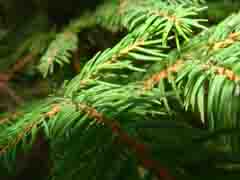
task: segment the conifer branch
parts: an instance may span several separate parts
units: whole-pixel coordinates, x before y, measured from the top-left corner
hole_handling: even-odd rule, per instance
[[[151,170],[154,170],[156,174],[159,179],[167,180],[171,180],[173,179],[167,170],[159,165],[159,163],[153,160],[149,159],[149,151],[146,146],[146,145],[137,142],[136,139],[132,138],[127,134],[121,130],[121,125],[114,120],[107,120],[102,114],[97,112],[96,109],[94,109],[86,105],[82,104],[79,105],[78,105],[80,109],[86,112],[91,118],[96,119],[97,122],[101,124],[103,123],[106,126],[112,130],[113,134],[114,134],[118,135],[119,141],[122,143],[127,145],[130,149],[136,153],[141,162],[143,166],[144,167]]]
[[[231,148],[223,158],[228,164],[226,156],[239,147],[239,140],[236,133],[220,130],[224,128],[238,129],[239,123],[238,118],[239,114],[240,74],[239,13],[231,16],[216,26],[207,30],[202,24],[203,20],[197,17],[204,9],[199,0],[179,0],[157,1],[153,0],[141,1],[133,0],[113,1],[109,0],[99,5],[93,13],[89,11],[73,21],[58,33],[51,31],[47,32],[43,31],[29,35],[12,59],[19,57],[29,52],[25,59],[13,66],[11,76],[0,75],[0,82],[7,82],[14,73],[22,70],[25,65],[37,56],[42,56],[38,68],[45,78],[54,72],[56,63],[61,66],[71,61],[73,55],[81,45],[81,40],[78,35],[83,29],[99,25],[112,31],[120,31],[125,27],[128,32],[118,43],[111,48],[99,52],[82,67],[77,66],[78,75],[66,84],[55,94],[43,100],[27,104],[18,111],[22,113],[16,116],[8,114],[5,118],[0,119],[0,154],[3,159],[11,165],[18,149],[25,150],[31,146],[38,131],[42,130],[53,148],[54,170],[52,179],[98,179],[103,173],[106,180],[119,178],[132,179],[137,179],[140,175],[136,173],[138,162],[149,172],[153,171],[161,179],[170,180],[177,175],[188,178],[188,164],[196,164],[201,167],[212,158],[213,170],[220,163],[217,158],[223,151],[218,149],[220,144]],[[157,122],[160,126],[152,128],[150,132],[142,131],[137,124],[143,122],[148,124],[148,120]],[[164,126],[165,120],[171,123],[183,122],[192,128]],[[196,121],[209,130],[195,128]],[[209,148],[207,143],[211,143],[218,148],[213,150]],[[204,30],[192,39],[193,32]],[[101,168],[103,158],[106,164]],[[143,179],[152,178],[142,175]],[[136,75],[138,80],[130,78]],[[184,112],[189,115],[180,115]],[[171,43],[174,38],[176,43]]]
[[[78,42],[78,38],[77,35],[71,32],[63,32],[65,33],[60,33],[60,34],[56,36],[56,40],[51,43],[53,44],[50,45],[48,50],[42,58],[41,57],[39,68],[40,71],[43,75],[45,78],[49,73],[52,74],[54,70],[53,68],[55,62],[59,64],[61,66],[63,66],[63,63],[70,63],[69,60],[71,57],[71,53],[77,49]]]

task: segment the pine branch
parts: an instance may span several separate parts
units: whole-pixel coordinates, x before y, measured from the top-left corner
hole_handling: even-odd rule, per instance
[[[239,81],[238,68],[239,36],[237,23],[239,20],[239,14],[231,16],[228,18],[215,28],[206,33],[200,35],[195,38],[196,43],[202,41],[202,42],[195,45],[190,42],[190,45],[186,44],[186,48],[182,48],[184,50],[181,54],[173,52],[170,57],[170,62],[166,69],[162,70],[152,76],[149,81],[146,81],[148,85],[147,87],[151,87],[152,85],[160,83],[162,78],[166,78],[170,77],[172,73],[176,78],[175,82],[184,99],[186,111],[191,107],[194,111],[198,110],[201,115],[202,122],[207,124],[210,129],[217,129],[225,127],[231,127],[236,128],[238,123],[237,117],[239,112],[236,108],[238,103],[238,86]],[[176,63],[179,62],[179,57],[181,61],[179,68],[176,69]],[[193,47],[188,50],[187,47]]]
[[[195,6],[189,7],[182,4],[168,4],[161,1],[158,2],[154,1],[147,1],[141,5],[136,9],[136,4],[134,4],[127,9],[125,13],[125,17],[123,20],[123,24],[130,29],[128,31],[132,31],[138,28],[139,34],[146,33],[156,33],[161,34],[164,47],[167,45],[167,40],[170,34],[174,34],[175,39],[178,49],[180,49],[180,38],[184,38],[186,40],[190,40],[188,38],[191,34],[193,28],[197,28],[206,29],[204,26],[200,25],[201,22],[206,20],[200,19],[194,19],[190,16],[196,16],[200,12],[204,10],[204,8],[194,7]],[[151,24],[151,27],[148,26]]]
[[[77,49],[78,41],[77,35],[73,33],[69,32],[65,32],[56,36],[56,40],[51,43],[48,50],[42,57],[40,61],[39,67],[38,67],[40,72],[44,75],[42,76],[45,77],[49,74],[52,74],[54,71],[54,64],[56,63],[60,65],[62,67],[64,63],[70,63],[69,60],[71,57],[71,53]]]
[[[159,179],[169,180],[173,179],[166,169],[163,167],[159,166],[159,163],[153,160],[149,159],[149,154],[146,146],[143,144],[136,142],[136,140],[132,138],[127,134],[120,129],[120,124],[118,124],[115,120],[115,123],[112,119],[111,121],[106,119],[103,115],[97,112],[96,110],[89,107],[85,105],[80,105],[79,108],[86,112],[88,115],[100,123],[102,123],[106,126],[111,129],[113,134],[117,134],[119,137],[119,141],[127,145],[130,149],[136,153],[142,164],[144,168],[152,170],[154,170],[156,174]]]
[[[193,27],[204,28],[204,26],[200,25],[201,20],[186,19],[187,16],[192,15],[197,15],[198,11],[203,10],[198,8],[193,8],[185,9],[185,7],[181,7],[175,14],[168,15],[168,11],[176,10],[176,6],[172,5],[167,12],[158,12],[158,9],[150,10],[158,5],[149,1],[147,4],[147,8],[141,5],[139,7],[140,11],[125,6],[126,9],[122,10],[122,3],[120,3],[121,13],[118,18],[115,14],[118,8],[118,3],[110,1],[108,1],[102,5],[98,7],[94,15],[89,19],[88,13],[69,25],[64,31],[56,36],[56,40],[52,42],[48,50],[42,58],[39,67],[40,72],[46,77],[48,73],[53,73],[54,61],[61,66],[65,63],[70,63],[71,53],[75,51],[78,45],[77,36],[77,32],[81,31],[81,29],[91,26],[97,23],[105,27],[113,30],[116,29],[121,28],[121,23],[126,24],[130,27],[129,31],[132,31],[137,28],[134,33],[138,36],[144,36],[145,33],[149,34],[146,36],[153,36],[157,33],[160,37],[159,32],[163,33],[162,36],[163,45],[166,46],[169,36],[170,32],[175,32],[175,36],[178,47],[180,48],[180,43],[177,35],[183,36],[186,40],[188,35],[191,31],[190,29]],[[137,14],[142,14],[143,16],[139,18],[141,22],[131,22],[136,15]],[[165,4],[161,2],[162,10],[167,8],[168,9],[170,5]],[[139,3],[132,2],[130,7],[134,6]],[[172,26],[176,26],[174,31],[172,30]],[[72,34],[69,39],[67,35],[68,34]],[[151,20],[152,26],[148,26]],[[106,9],[111,10],[109,13]],[[184,10],[185,14],[181,14]],[[149,23],[147,20],[149,17]]]
[[[67,96],[71,95],[74,91],[76,91],[81,87],[81,83],[84,87],[88,80],[90,84],[95,80],[101,81],[100,77],[105,77],[101,73],[102,70],[104,73],[108,72],[108,73],[114,69],[120,70],[123,69],[127,69],[131,71],[144,71],[143,69],[134,66],[133,61],[160,61],[164,55],[159,48],[159,43],[161,43],[161,40],[156,40],[148,39],[148,37],[137,37],[134,33],[130,33],[119,42],[116,46],[111,49],[106,50],[95,55],[84,67],[78,76],[76,76],[73,80],[69,82],[68,86],[66,88],[66,94]],[[148,46],[153,48],[150,51],[148,48]],[[80,87],[75,85],[80,83]],[[152,47],[156,45],[156,49]],[[97,77],[97,79],[94,78]]]
[[[33,143],[37,133],[42,130],[51,142],[55,162],[53,179],[59,178],[84,179],[98,178],[103,176],[107,179],[115,179],[124,177],[124,179],[148,179],[144,175],[140,175],[137,171],[139,163],[145,168],[148,175],[153,170],[161,179],[171,179],[176,174],[182,177],[187,176],[188,165],[193,163],[203,167],[208,161],[221,155],[219,150],[211,151],[201,140],[211,141],[216,147],[220,139],[223,145],[230,146],[232,151],[238,148],[237,136],[228,137],[225,131],[219,133],[219,129],[228,127],[233,128],[238,128],[238,123],[239,71],[239,14],[231,16],[219,25],[189,39],[196,28],[205,29],[199,24],[201,20],[192,18],[202,11],[197,1],[170,0],[167,2],[150,0],[146,1],[112,1],[108,1],[96,9],[94,15],[89,18],[89,14],[85,14],[68,25],[59,33],[53,33],[54,37],[52,41],[52,33],[40,32],[44,45],[34,45],[37,35],[31,36],[32,39],[27,41],[20,52],[31,51],[37,47],[42,47],[36,54],[43,54],[39,68],[44,77],[54,72],[55,64],[63,65],[70,62],[73,53],[77,50],[79,43],[78,33],[84,29],[99,24],[114,31],[119,30],[125,25],[129,32],[122,40],[113,47],[98,53],[80,69],[80,73],[63,87],[58,93],[49,98],[35,104],[28,104],[20,110],[21,114],[13,118],[7,117],[0,121],[0,153],[10,164],[14,164],[16,153],[19,149],[27,150]],[[199,136],[206,133],[201,132],[194,128],[181,128],[178,135],[176,128],[166,128],[151,130],[149,139],[143,138],[136,128],[137,122],[155,119],[160,125],[164,125],[163,119],[171,120],[174,114],[177,118],[180,110],[188,113],[189,109],[200,114],[202,123],[207,124],[208,130],[205,136]],[[168,50],[166,46],[174,36],[178,49],[171,51],[167,56]],[[137,73],[139,81],[132,81],[128,79],[133,73]],[[25,61],[13,68],[14,72],[21,70]],[[157,61],[153,68],[148,70],[150,64]],[[214,159],[213,164],[218,165],[219,161]],[[123,168],[126,164],[131,168],[127,170]],[[195,139],[191,137],[201,137],[194,143]],[[183,39],[189,41],[181,45]],[[100,167],[104,159],[105,163],[104,167]],[[8,80],[4,75],[2,81]],[[107,157],[110,153],[114,158]],[[136,124],[133,129],[130,124]],[[118,18],[115,13],[121,14]],[[212,151],[217,154],[212,156]],[[105,12],[104,8],[110,10]]]
[[[39,71],[43,74],[43,77],[45,77],[49,74],[52,74],[54,71],[54,64],[58,64],[61,68],[65,63],[69,64],[72,57],[72,54],[77,50],[79,41],[78,40],[78,33],[84,29],[92,26],[96,24],[95,20],[95,16],[90,16],[90,19],[88,13],[85,13],[85,14],[81,16],[73,21],[61,32],[56,34],[55,40],[52,41],[49,46],[47,50],[41,58],[40,63],[38,67]]]

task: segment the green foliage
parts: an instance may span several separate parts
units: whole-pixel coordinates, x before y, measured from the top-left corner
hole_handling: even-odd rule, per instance
[[[172,0],[164,1],[151,0],[133,1],[128,0],[118,1],[108,0],[97,6],[95,10],[89,11],[81,15],[59,29],[54,29],[48,22],[47,18],[39,20],[43,30],[37,27],[28,34],[26,30],[26,37],[16,40],[20,44],[14,45],[14,37],[19,37],[18,32],[7,33],[1,40],[10,42],[5,46],[1,47],[1,55],[6,61],[1,61],[5,66],[7,61],[12,64],[22,56],[29,53],[37,54],[40,60],[37,64],[37,70],[46,78],[51,78],[57,72],[55,66],[59,65],[64,71],[65,64],[69,64],[74,61],[73,54],[77,52],[83,44],[79,35],[85,30],[100,26],[113,33],[126,30],[126,34],[112,47],[98,52],[88,61],[84,65],[76,76],[65,83],[50,96],[42,100],[27,102],[17,109],[18,114],[12,117],[10,113],[1,114],[0,125],[0,170],[6,169],[13,174],[18,174],[17,162],[19,152],[28,153],[34,145],[39,133],[43,132],[45,138],[49,141],[51,158],[53,165],[48,179],[134,179],[153,179],[157,177],[167,180],[169,177],[179,179],[221,179],[238,178],[240,174],[239,163],[239,116],[240,44],[240,28],[239,23],[240,13],[233,14],[215,26],[207,28],[202,24],[201,14],[204,13],[206,4],[201,1]],[[36,26],[30,24],[30,29]]]

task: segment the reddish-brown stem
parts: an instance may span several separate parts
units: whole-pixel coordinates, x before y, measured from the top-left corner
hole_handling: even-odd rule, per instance
[[[27,64],[33,60],[35,56],[35,54],[31,53],[21,59],[17,61],[17,63],[13,65],[13,66],[8,72],[4,73],[0,73],[0,91],[1,91],[8,94],[15,102],[18,105],[22,103],[23,102],[22,98],[16,95],[15,91],[10,88],[8,84],[8,80],[9,82],[13,77],[14,79],[15,73],[16,73],[21,71],[25,66]]]
[[[73,53],[73,58],[72,65],[75,72],[78,73],[80,72],[81,68],[80,61],[79,63],[80,58],[80,54],[79,49],[77,50]]]
[[[149,169],[154,171],[159,179],[166,180],[172,180],[174,179],[170,174],[168,170],[160,165],[157,161],[151,159],[150,152],[146,145],[142,143],[139,143],[136,139],[131,137],[126,133],[122,130],[120,124],[116,121],[107,119],[100,113],[95,109],[83,104],[80,104],[79,106],[81,110],[85,111],[90,117],[94,119],[99,123],[103,124],[108,127],[111,128],[112,132],[118,136],[118,140],[123,144],[127,145],[128,148],[135,153],[136,153],[137,157],[142,164],[144,168]]]

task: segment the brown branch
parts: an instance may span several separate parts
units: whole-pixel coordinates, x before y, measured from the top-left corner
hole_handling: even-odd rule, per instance
[[[15,146],[22,140],[24,136],[32,130],[32,128],[36,127],[38,125],[39,121],[36,121],[30,124],[26,127],[24,129],[14,140],[10,142],[5,146],[1,148],[0,149],[0,155],[4,153],[10,148],[14,147]],[[59,105],[58,104],[54,104],[51,110],[43,114],[43,116],[47,118],[51,118],[61,111],[61,109]],[[4,121],[5,122],[1,122],[1,121],[0,119],[0,123],[2,123],[6,122],[11,118],[7,118],[3,119]],[[14,118],[17,115],[19,114],[14,114]]]
[[[72,65],[75,72],[78,73],[81,71],[81,66],[79,61],[80,57],[80,51],[78,48],[73,54],[73,58]]]
[[[16,146],[23,138],[33,127],[37,125],[37,123],[35,122],[31,124],[30,124],[18,135],[16,139],[15,139],[9,143],[4,147],[0,149],[0,155],[4,153],[10,148]]]
[[[0,82],[4,83],[5,82],[9,81],[10,78],[8,74],[4,73],[0,73]]]
[[[12,98],[17,105],[18,105],[22,104],[23,100],[20,96],[17,96],[17,95],[13,89],[9,87],[7,82],[1,82],[0,80],[0,93],[7,94]]]
[[[29,54],[25,56],[21,59],[20,59],[15,63],[11,69],[4,73],[0,73],[0,82],[4,83],[11,80],[13,78],[14,78],[15,73],[20,72],[26,65],[27,64],[33,60],[34,58],[35,56],[36,58],[36,53],[29,53]]]
[[[231,45],[237,41],[240,41],[240,32],[232,32],[234,33],[230,33],[226,39],[222,41],[216,42],[212,44],[210,44],[210,47],[213,47],[210,49],[216,50],[220,49],[225,48]]]
[[[203,64],[202,67],[206,70],[211,69],[209,68],[213,68],[215,73],[218,75],[226,76],[225,77],[229,80],[234,81],[236,81],[236,82],[240,80],[240,76],[239,76],[236,74],[230,69],[219,66],[208,64]]]
[[[160,17],[164,17],[170,21],[177,24],[180,24],[180,20],[173,14],[174,15],[169,14],[166,10],[166,12],[163,10],[159,10],[161,11],[153,11],[155,12],[148,11],[152,14]]]
[[[15,119],[23,113],[20,112],[15,112],[10,115],[6,117],[0,119],[0,125],[8,122]]]
[[[60,105],[56,104],[55,104],[49,112],[45,113],[45,117],[50,118],[51,118],[61,111],[61,109]]]
[[[96,109],[83,104],[79,104],[78,106],[82,111],[86,112],[89,116],[90,117],[94,119],[99,123],[103,124],[112,130],[113,134],[116,134],[118,137],[120,142],[128,146],[128,148],[134,152],[137,156],[139,160],[142,164],[144,168],[149,169],[154,171],[159,179],[167,180],[171,180],[173,179],[166,168],[162,167],[157,161],[151,159],[150,153],[147,146],[145,144],[137,142],[137,140],[136,139],[131,137],[126,133],[122,130],[120,124],[116,121],[105,118],[103,114],[99,113]]]
[[[13,65],[13,66],[8,72],[4,73],[0,73],[0,92],[2,92],[6,93],[14,100],[17,105],[21,104],[23,102],[22,98],[16,95],[15,91],[11,89],[8,85],[8,82],[12,79],[13,79],[16,73],[21,71],[26,65],[27,64],[33,60],[36,55],[35,53],[30,53],[21,59],[17,61],[17,63]]]
[[[144,81],[144,90],[151,90],[159,81],[163,79],[167,79],[171,73],[177,73],[178,70],[182,67],[183,63],[183,61],[182,60],[178,60],[176,63],[168,67],[153,75],[148,79]],[[226,77],[228,80],[235,81],[240,81],[240,76],[239,76],[236,74],[230,69],[214,65],[208,64],[203,64],[202,67],[206,70],[212,68],[214,69],[214,71],[217,75],[221,75]]]
[[[112,56],[112,58],[108,61],[110,62],[114,62],[119,58],[126,55],[131,51],[135,49],[139,46],[144,45],[144,40],[142,39],[137,39],[134,43],[121,50],[120,51],[120,52]]]
[[[36,55],[37,54],[30,53],[29,54],[23,57],[22,59],[18,60],[16,64],[14,64],[14,65],[10,72],[10,79],[15,75],[13,74],[20,72],[26,65],[27,64],[33,60]]]
[[[183,64],[183,61],[181,60],[177,60],[176,63],[168,67],[153,75],[148,79],[144,81],[144,90],[149,90],[153,88],[157,83],[159,83],[160,80],[168,78],[168,76],[172,73],[176,73],[180,68]]]

